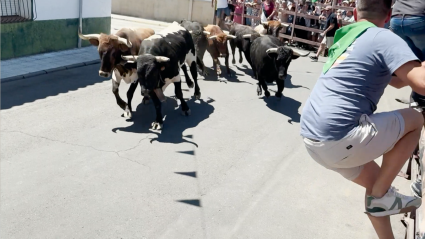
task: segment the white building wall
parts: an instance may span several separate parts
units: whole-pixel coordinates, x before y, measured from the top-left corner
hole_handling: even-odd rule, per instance
[[[35,0],[37,15],[36,21],[44,20],[65,19],[79,18],[79,0]],[[83,18],[107,17],[111,16],[111,0],[83,0]]]

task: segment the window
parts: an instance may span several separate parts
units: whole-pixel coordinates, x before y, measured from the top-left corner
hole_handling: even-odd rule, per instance
[[[0,0],[1,12],[1,23],[10,23],[28,21],[35,19],[34,14],[33,7],[33,5],[35,10],[35,0]]]

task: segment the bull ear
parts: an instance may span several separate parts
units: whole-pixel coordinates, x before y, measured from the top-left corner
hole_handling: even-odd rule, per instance
[[[89,41],[92,45],[97,46],[99,45],[99,43],[98,39],[90,39]]]
[[[128,46],[123,44],[119,44],[119,49],[123,52],[125,52],[129,50]]]

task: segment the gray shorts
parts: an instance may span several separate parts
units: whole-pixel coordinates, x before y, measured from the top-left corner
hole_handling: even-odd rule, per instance
[[[376,159],[392,149],[404,134],[404,130],[405,124],[402,115],[396,111],[391,112],[387,112],[370,115],[362,115],[359,121],[359,125],[352,130],[343,139],[336,141],[324,141],[322,142],[304,138],[304,142],[308,152],[315,161],[326,168],[337,172],[349,180],[352,180],[358,177],[362,170],[364,165]]]
[[[227,8],[217,8],[216,15],[217,17],[221,17],[221,13],[222,15],[223,11],[226,16],[230,16],[230,11],[229,7],[225,7]]]

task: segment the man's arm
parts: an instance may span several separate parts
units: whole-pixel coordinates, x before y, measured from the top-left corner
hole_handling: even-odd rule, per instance
[[[425,62],[421,63],[417,61],[409,61],[398,68],[395,72],[395,73],[398,77],[412,88],[412,90],[421,95],[425,95],[425,67],[422,65],[425,65]]]
[[[390,85],[394,87],[395,88],[399,89],[404,87],[408,85],[405,81],[401,80],[400,78],[396,76],[392,76],[391,80],[389,84]]]

